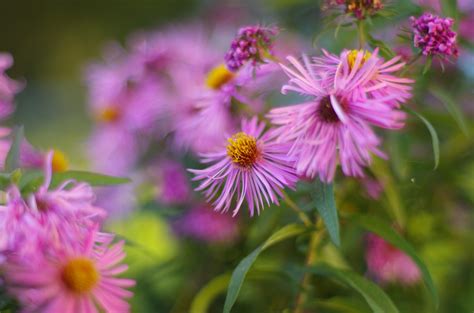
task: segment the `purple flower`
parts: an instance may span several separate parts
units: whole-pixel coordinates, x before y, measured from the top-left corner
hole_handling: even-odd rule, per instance
[[[309,101],[293,106],[273,109],[268,116],[273,124],[279,126],[276,130],[281,141],[293,143],[288,155],[296,160],[297,173],[311,178],[317,175],[327,183],[334,179],[337,164],[340,163],[345,176],[364,176],[363,167],[370,165],[372,153],[382,157],[386,156],[379,150],[380,140],[369,125],[373,125],[389,129],[398,129],[403,127],[405,114],[392,105],[400,98],[400,93],[395,91],[390,94],[382,94],[375,97],[368,92],[384,87],[383,82],[374,85],[374,80],[379,74],[380,66],[379,59],[375,57],[366,57],[360,51],[352,61],[347,57],[340,62],[332,78],[333,69],[325,70],[313,65],[306,56],[303,57],[304,65],[292,57],[287,57],[294,68],[281,65],[290,78],[290,82],[282,87],[282,92],[293,91],[310,97]]]
[[[406,285],[411,285],[417,283],[420,279],[421,275],[417,266],[409,256],[380,237],[374,234],[368,234],[367,238],[366,259],[369,274],[373,276],[378,281],[385,284],[388,283],[400,283]]]
[[[263,63],[270,55],[274,37],[278,34],[278,29],[275,27],[270,28],[257,25],[253,26],[248,26],[240,28],[236,37],[232,42],[230,48],[225,56],[226,66],[232,71],[237,71],[246,63],[250,61],[253,66],[259,63]]]
[[[233,217],[238,213],[245,200],[252,217],[256,211],[258,215],[264,207],[264,200],[268,206],[271,202],[278,204],[278,195],[282,196],[281,189],[288,187],[293,188],[297,180],[293,165],[293,161],[287,154],[290,144],[276,142],[272,130],[263,133],[266,124],[258,122],[257,117],[250,120],[242,120],[242,130],[229,138],[227,146],[216,152],[202,155],[202,162],[210,164],[208,168],[201,170],[189,170],[197,176],[193,180],[202,181],[196,190],[203,191],[208,201],[218,197],[212,203],[216,211],[226,212],[233,206]],[[237,201],[233,204],[234,195]]]
[[[238,226],[237,221],[228,215],[216,212],[206,205],[197,205],[187,212],[174,223],[174,230],[180,235],[211,243],[223,243],[230,242],[236,239],[238,235]]]
[[[345,12],[351,14],[356,18],[360,20],[364,19],[368,16],[373,15],[383,8],[382,0],[326,0],[323,5],[323,9],[331,8],[340,6],[344,6]]]
[[[458,48],[456,40],[457,34],[452,29],[453,23],[453,19],[449,18],[443,18],[429,13],[425,13],[417,18],[411,17],[412,26],[414,34],[414,45],[421,49],[423,55],[428,56],[436,55],[447,56],[458,56]]]
[[[165,204],[178,204],[186,202],[190,195],[190,188],[187,175],[183,166],[178,162],[170,160],[162,160],[153,170],[158,190],[157,200]]]
[[[11,55],[7,53],[0,53],[0,119],[3,119],[8,116],[12,113],[14,109],[13,104],[14,96],[24,88],[24,84],[11,79],[6,75],[5,71],[13,65],[13,59]]]

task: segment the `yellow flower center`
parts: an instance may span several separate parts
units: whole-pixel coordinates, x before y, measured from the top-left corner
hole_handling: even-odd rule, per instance
[[[351,70],[354,66],[357,58],[357,56],[360,50],[352,50],[348,53],[347,57],[348,63]],[[365,50],[363,52],[363,57],[360,65],[358,66],[362,66],[371,56],[371,54],[369,51]]]
[[[234,78],[235,74],[228,70],[226,66],[222,64],[213,68],[208,74],[206,80],[206,85],[210,88],[215,90],[219,89]]]
[[[53,153],[52,162],[52,168],[53,172],[63,172],[67,170],[69,165],[69,163],[65,155],[62,151],[58,150],[55,149]]]
[[[227,151],[227,155],[232,159],[232,161],[242,167],[246,167],[247,168],[253,165],[259,157],[260,153],[257,146],[257,140],[252,136],[250,136],[243,132],[239,132],[228,139]]]
[[[111,123],[117,121],[120,117],[120,111],[116,108],[111,106],[103,108],[99,113],[98,112],[97,118],[100,122],[109,123]]]
[[[82,257],[72,258],[74,259],[69,260],[63,268],[61,274],[61,278],[63,282],[70,291],[81,294],[90,292],[97,284],[99,281],[100,275],[94,263],[90,259]]]

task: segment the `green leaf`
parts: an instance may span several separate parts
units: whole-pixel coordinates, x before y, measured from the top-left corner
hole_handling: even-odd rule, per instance
[[[440,2],[441,4],[442,12],[444,16],[453,18],[455,20],[457,19],[458,13],[457,4],[457,0],[441,0]]]
[[[28,193],[36,191],[38,187],[42,184],[44,179],[42,171],[38,170],[32,170],[28,171],[25,171],[21,177],[19,182],[18,185],[19,188],[22,193]]]
[[[325,264],[318,264],[308,268],[307,270],[315,274],[333,278],[342,283],[352,288],[362,295],[374,313],[398,313],[398,310],[389,297],[379,286],[356,273],[352,271],[339,269],[330,266]]]
[[[11,172],[18,168],[20,164],[20,156],[21,144],[24,138],[24,131],[23,126],[19,126],[14,128],[12,135],[12,143],[9,151],[6,158],[5,165],[5,171],[7,172]]]
[[[468,137],[469,133],[466,121],[462,112],[459,108],[455,102],[448,93],[444,91],[441,87],[437,86],[432,87],[434,88],[430,88],[430,92],[443,104],[456,122],[463,133]]]
[[[437,168],[439,164],[440,151],[439,144],[439,139],[436,131],[432,124],[423,116],[417,112],[407,107],[404,107],[408,110],[407,111],[416,116],[425,124],[429,131],[431,136],[433,149],[434,159],[434,169],[438,169]]]
[[[431,67],[432,61],[432,56],[428,56],[426,59],[426,60],[425,64],[423,68],[422,75],[424,75],[428,72]]]
[[[230,274],[223,274],[214,278],[209,282],[197,293],[192,302],[190,308],[189,313],[204,313],[208,312],[209,307],[218,295],[224,292],[229,283],[230,279]]]
[[[223,313],[230,313],[231,310],[236,301],[245,278],[250,268],[263,250],[281,241],[304,233],[307,229],[301,225],[297,224],[289,224],[271,235],[266,241],[240,262],[233,272],[230,281],[228,288]]]
[[[324,222],[329,234],[331,239],[335,245],[340,246],[339,222],[337,209],[335,204],[333,188],[333,184],[326,184],[322,182],[318,179],[316,179],[315,188],[316,186],[314,193],[312,193],[312,197],[318,211]]]
[[[382,220],[374,216],[359,216],[354,219],[359,225],[365,229],[378,235],[383,238],[391,244],[406,253],[416,264],[420,270],[424,281],[432,297],[436,307],[438,307],[439,303],[438,295],[431,276],[426,265],[424,263],[418,256],[415,249],[389,225]]]
[[[385,58],[389,59],[393,58],[396,54],[395,53],[384,41],[376,39],[369,34],[367,34],[368,41],[370,46],[374,49],[378,47],[381,55]]]
[[[84,171],[67,171],[63,172],[54,173],[53,176],[51,186],[53,188],[57,186],[61,183],[66,180],[73,180],[88,183],[93,186],[104,186],[125,184],[130,182],[129,178],[111,176],[102,174]]]

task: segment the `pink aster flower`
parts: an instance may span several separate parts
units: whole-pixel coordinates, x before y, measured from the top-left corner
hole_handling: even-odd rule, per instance
[[[94,312],[125,313],[130,311],[129,304],[124,300],[131,297],[133,293],[125,289],[133,286],[135,282],[129,279],[120,278],[116,277],[127,270],[127,265],[121,263],[125,256],[123,249],[123,241],[110,246],[110,236],[104,240],[97,232],[91,232],[84,244],[71,247],[60,247],[46,254],[38,253],[27,260],[11,256],[4,267],[5,277],[9,292],[19,300],[22,306],[22,312],[67,313],[90,313]]]
[[[358,53],[350,70],[348,63],[342,63],[335,75],[333,80],[328,79],[332,71],[316,70],[307,57],[303,55],[304,65],[291,56],[287,58],[294,67],[281,66],[290,78],[290,82],[282,87],[282,92],[293,91],[310,97],[308,101],[294,106],[273,109],[268,116],[272,123],[276,125],[280,140],[294,143],[289,151],[289,156],[295,159],[297,173],[311,178],[319,175],[320,179],[326,182],[333,181],[337,164],[340,163],[343,173],[349,176],[363,176],[363,167],[370,165],[372,153],[382,157],[386,156],[379,150],[380,140],[370,126],[372,125],[389,129],[398,129],[402,127],[405,114],[390,104],[401,97],[398,93],[384,95],[379,97],[369,97],[368,92],[379,87],[372,86],[370,82],[378,72],[379,58],[368,58],[362,67],[363,53]]]
[[[254,66],[260,63],[265,63],[265,61],[271,54],[272,43],[274,38],[278,33],[278,29],[275,27],[263,27],[259,25],[252,26],[248,26],[240,28],[236,37],[231,43],[230,49],[228,51],[225,56],[226,64],[229,69],[234,72],[241,68],[245,63],[250,62]]]
[[[282,196],[281,189],[288,187],[293,188],[297,180],[293,167],[293,159],[286,154],[291,145],[284,143],[276,142],[272,131],[264,132],[265,124],[258,122],[257,117],[250,120],[242,120],[241,131],[229,137],[227,147],[219,151],[202,155],[202,162],[210,164],[208,168],[201,170],[189,170],[197,176],[192,180],[202,181],[196,190],[203,191],[208,201],[214,199],[213,204],[216,211],[226,212],[233,206],[233,217],[238,213],[245,200],[252,217],[256,211],[258,215],[264,207],[264,199],[267,204],[274,203],[279,204],[278,195]],[[232,203],[235,196],[235,204]]]
[[[412,26],[414,35],[414,43],[415,47],[420,48],[423,55],[428,56],[436,55],[445,56],[458,56],[458,48],[456,40],[457,34],[452,29],[453,23],[453,19],[449,18],[443,18],[429,13],[425,13],[417,18],[411,17]]]
[[[367,237],[366,260],[369,273],[371,275],[378,281],[382,283],[400,283],[406,285],[411,285],[420,281],[421,275],[419,269],[410,257],[400,250],[376,235],[370,233]]]
[[[238,226],[236,220],[228,215],[218,213],[206,205],[199,205],[187,212],[174,223],[174,230],[180,235],[211,243],[224,243],[234,241],[238,235]]]
[[[14,111],[13,104],[14,96],[24,88],[24,84],[11,79],[6,75],[5,71],[13,65],[13,59],[11,55],[7,53],[0,53],[0,120],[10,115]]]

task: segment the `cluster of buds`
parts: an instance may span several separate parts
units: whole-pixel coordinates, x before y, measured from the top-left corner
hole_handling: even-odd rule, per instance
[[[366,18],[367,16],[371,16],[375,14],[375,13],[383,8],[383,4],[382,4],[381,0],[329,0],[324,7],[344,6],[346,13],[351,14],[357,19],[361,20]]]
[[[278,29],[274,27],[270,28],[257,25],[255,26],[248,26],[244,27],[239,30],[236,38],[232,42],[230,48],[226,54],[225,59],[228,69],[235,72],[240,69],[243,65],[249,61],[254,65],[265,62],[265,59],[271,56],[271,50],[274,38],[278,33]]]

